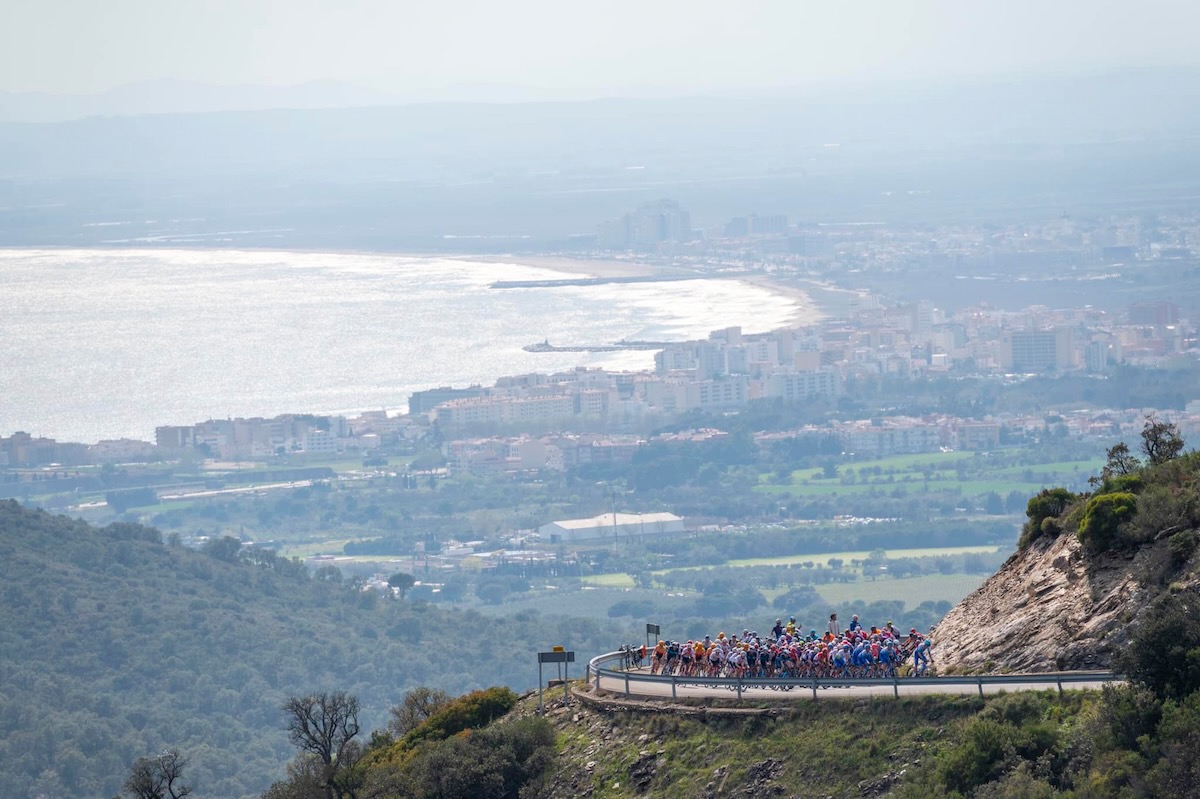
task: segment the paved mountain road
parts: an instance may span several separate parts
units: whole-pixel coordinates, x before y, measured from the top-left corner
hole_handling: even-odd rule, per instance
[[[818,688],[815,693],[816,699],[937,695],[965,695],[994,694],[1005,692],[1055,690],[1059,687],[1052,675],[1029,675],[1029,681],[1020,681],[1020,675],[1006,675],[1006,682],[950,681],[943,683],[926,681],[913,683],[901,678],[896,684],[890,681],[858,685]],[[628,696],[646,699],[699,698],[738,699],[738,691],[728,686],[703,686],[679,682],[673,687],[669,682],[638,679],[649,676],[648,669],[629,670],[629,680],[625,679],[624,672],[615,673],[606,670],[599,678],[600,689],[616,696]],[[742,701],[790,701],[815,698],[811,684],[799,684],[787,690],[755,686],[742,687],[741,696]],[[1113,681],[1097,675],[1099,679],[1063,681],[1062,690],[1097,690]],[[596,677],[592,674],[591,685],[596,685]]]

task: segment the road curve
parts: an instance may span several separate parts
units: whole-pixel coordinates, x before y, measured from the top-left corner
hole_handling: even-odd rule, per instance
[[[1006,675],[1002,678],[938,678],[915,681],[902,679],[813,688],[811,682],[773,687],[743,685],[739,693],[735,685],[703,685],[652,678],[646,668],[623,671],[601,669],[599,673],[589,670],[589,683],[601,691],[620,697],[647,699],[675,699],[698,698],[736,700],[755,702],[808,700],[935,695],[985,695],[1019,691],[1067,690],[1097,690],[1115,681],[1112,676],[1096,674],[1096,679],[1089,679],[1084,675],[1069,675],[1060,682],[1054,674]]]
[[[784,701],[807,698],[829,699],[931,695],[980,695],[979,685],[971,683],[934,684],[906,684],[902,679],[897,686],[890,682],[876,684],[819,688],[815,692],[807,686],[795,686],[788,690],[773,690],[768,688],[746,687],[741,692],[743,701]],[[736,691],[721,687],[696,686],[680,684],[675,689],[675,698],[699,698],[736,699]],[[673,699],[671,684],[642,682],[631,678],[629,696],[656,699]],[[986,695],[1006,692],[1055,690],[1055,684],[1043,682],[1014,682],[999,684],[984,683],[982,693]],[[620,696],[625,696],[625,683],[623,679],[602,676],[599,682],[601,690]],[[1097,680],[1065,684],[1064,690],[1097,690],[1112,681]]]

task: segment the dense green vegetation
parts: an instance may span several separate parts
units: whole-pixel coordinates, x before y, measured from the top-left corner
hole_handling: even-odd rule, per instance
[[[0,690],[0,795],[17,799],[42,795],[114,795],[137,763],[152,769],[162,752],[182,752],[198,796],[255,796],[274,778],[273,799],[307,799],[320,786],[302,757],[284,771],[295,740],[286,725],[288,698],[337,689],[362,699],[362,728],[379,730],[355,750],[355,764],[381,763],[373,784],[379,797],[536,793],[549,756],[548,730],[532,721],[486,724],[512,704],[503,692],[463,701],[454,712],[433,711],[402,731],[386,717],[406,689],[421,685],[457,692],[494,684],[532,685],[536,649],[563,643],[586,657],[640,631],[640,616],[653,612],[678,637],[711,631],[712,620],[758,627],[783,612],[821,616],[832,606],[872,618],[917,613],[924,627],[946,611],[935,601],[909,608],[892,601],[829,603],[819,592],[823,584],[845,584],[833,574],[845,567],[861,580],[880,565],[876,551],[906,534],[905,522],[847,528],[747,528],[746,532],[593,553],[596,574],[629,574],[635,586],[614,618],[579,621],[509,606],[495,615],[428,604],[413,586],[406,600],[384,599],[326,566],[311,574],[300,562],[217,535],[196,552],[142,525],[122,521],[99,528],[6,502],[0,504],[0,661],[6,678]],[[863,765],[856,774],[887,774],[893,757],[920,757],[923,765],[888,783],[898,796],[1188,796],[1196,767],[1188,760],[1200,739],[1200,595],[1196,566],[1200,503],[1200,454],[1185,453],[1169,425],[1143,442],[1141,459],[1115,446],[1090,492],[1048,488],[1028,502],[1023,547],[1049,536],[1080,535],[1092,556],[1150,546],[1155,554],[1138,578],[1160,590],[1119,662],[1135,683],[1091,697],[1014,697],[982,703],[958,699],[871,705],[866,716],[824,706],[796,713],[821,713],[821,738],[810,738],[773,721],[699,724],[697,735],[746,738],[748,746],[817,764],[852,750]],[[690,726],[677,726],[682,746],[664,770],[682,785],[706,785],[713,761],[697,758]],[[913,523],[907,532],[925,544],[962,543],[961,529],[991,541],[1002,533],[971,522]],[[872,553],[856,563],[722,565],[740,559],[843,551],[849,546]],[[530,575],[489,576],[510,598],[539,597]],[[940,575],[993,567],[964,554],[931,569]],[[884,557],[890,570],[921,575],[928,564]],[[343,505],[353,494],[315,486],[304,500],[331,497]],[[678,604],[635,606],[666,590]],[[852,788],[830,777],[830,794]],[[472,767],[452,772],[447,764],[469,762]],[[481,532],[496,527],[480,515]]]
[[[388,600],[346,582],[335,568],[311,573],[301,564],[219,539],[201,553],[162,541],[158,530],[122,523],[99,528],[0,501],[0,668],[5,676],[0,691],[0,796],[23,799],[39,796],[114,796],[135,759],[175,748],[189,757],[189,781],[206,797],[253,796],[280,775],[290,752],[280,708],[287,696],[339,687],[362,698],[363,725],[380,728],[406,689],[425,684],[457,692],[487,685],[533,686],[537,675],[533,652],[559,644],[578,649],[581,657],[605,651],[620,637],[609,622],[541,618],[531,611],[500,620],[468,610],[451,613],[419,602]]]
[[[1074,493],[1064,488],[1045,489],[1028,501],[1026,519],[1019,541],[1020,548],[1028,547],[1040,538],[1074,532],[1089,553],[1096,554],[1117,550],[1133,551],[1145,544],[1164,538],[1170,539],[1176,567],[1187,559],[1195,545],[1196,530],[1200,525],[1200,451],[1184,452],[1184,442],[1174,425],[1148,417],[1141,435],[1144,461],[1133,455],[1125,442],[1118,443],[1108,450],[1106,463],[1100,473],[1090,480],[1093,492]]]
[[[263,799],[408,799],[492,797],[502,799],[536,796],[555,753],[555,734],[551,725],[541,718],[506,716],[516,705],[519,697],[507,689],[495,687],[454,698],[422,688],[411,691],[393,711],[393,718],[387,729],[375,731],[367,741],[358,718],[357,698],[342,693],[314,695],[289,699],[289,733],[301,752],[289,765],[288,778],[275,782],[263,795]]]

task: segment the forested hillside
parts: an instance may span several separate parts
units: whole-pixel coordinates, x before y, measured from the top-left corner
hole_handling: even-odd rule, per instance
[[[202,553],[162,541],[158,530],[120,523],[101,528],[0,501],[0,727],[0,796],[10,799],[56,796],[110,797],[117,794],[135,759],[171,748],[187,753],[189,781],[208,799],[256,795],[284,774],[285,763],[295,755],[285,732],[282,705],[289,697],[336,689],[354,693],[361,701],[364,728],[383,728],[389,709],[416,685],[443,687],[453,693],[497,684],[531,688],[536,682],[535,651],[560,644],[579,650],[581,657],[604,650],[619,636],[599,623],[544,619],[529,613],[502,620],[386,598],[344,584],[335,569],[312,575],[302,565],[263,551],[240,551],[236,542],[216,541]]]

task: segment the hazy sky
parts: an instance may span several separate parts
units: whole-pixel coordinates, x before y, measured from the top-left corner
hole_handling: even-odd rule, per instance
[[[851,0],[756,2],[745,0],[563,0],[411,1],[407,0],[11,0],[0,11],[0,91],[93,92],[136,81],[171,78],[217,83],[286,85],[325,79],[347,80],[399,95],[431,97],[454,87],[491,85],[569,97],[642,91],[688,92],[793,85],[825,81],[969,76],[1039,72],[1083,72],[1135,65],[1199,64],[1194,38],[1200,19],[1200,4],[1176,0]]]

